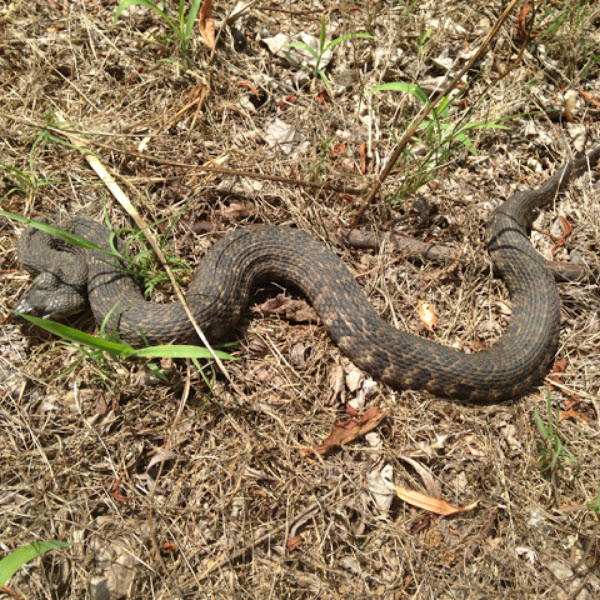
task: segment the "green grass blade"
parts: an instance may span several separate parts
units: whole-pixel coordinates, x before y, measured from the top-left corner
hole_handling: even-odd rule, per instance
[[[177,27],[167,15],[164,11],[163,11],[155,4],[149,0],[123,0],[117,8],[113,20],[113,26],[123,11],[132,6],[138,5],[147,7],[153,10],[161,16],[175,32],[179,35]]]
[[[539,431],[543,439],[546,440],[548,437],[548,430],[541,416],[536,408],[535,410],[534,408],[534,417]]]
[[[105,351],[114,356],[148,358],[198,358],[203,359],[212,358],[212,354],[207,348],[191,345],[177,345],[151,346],[136,350],[123,343],[114,342],[88,334],[79,330],[57,322],[28,315],[20,315],[20,316],[45,330],[66,340],[102,351]],[[214,351],[218,358],[222,360],[236,360],[232,355],[222,351]]]
[[[185,29],[185,39],[188,40],[191,38],[196,18],[202,3],[202,0],[193,0],[192,5],[188,14],[186,18]]]
[[[310,53],[315,59],[315,60],[319,60],[319,55],[310,45],[303,42],[290,42],[287,47],[292,47],[300,49],[303,49]]]
[[[130,356],[134,354],[135,350],[129,346],[122,343],[112,342],[86,333],[79,330],[57,322],[28,315],[18,315],[47,331],[69,341],[98,349],[98,350],[105,351],[114,356]]]
[[[50,550],[57,548],[70,547],[71,543],[49,540],[51,541],[42,541],[34,542],[26,546],[20,548],[12,552],[0,561],[0,587],[3,587],[14,573],[23,565],[40,555]]]
[[[325,15],[322,16],[320,31],[320,45],[319,47],[321,55],[324,52],[326,35],[326,22]]]
[[[84,238],[66,231],[58,227],[42,222],[33,220],[23,216],[5,211],[0,209],[0,216],[14,220],[36,228],[74,245],[93,250],[99,251],[109,256],[120,259],[122,258],[121,255],[110,252],[98,245]]]
[[[338,44],[347,40],[354,39],[371,39],[375,40],[376,38],[370,34],[362,33],[353,33],[349,34],[345,34],[331,41],[328,45],[323,48],[322,52],[324,53],[326,52]]]
[[[155,346],[139,349],[134,351],[133,355],[138,357],[151,358],[161,358],[165,357],[174,358],[212,358],[212,354],[207,348],[190,345],[168,345],[164,346]],[[234,360],[236,358],[225,352],[214,350],[215,355],[222,360]]]
[[[426,104],[430,102],[427,96],[420,86],[406,82],[389,82],[375,87],[367,91],[371,93],[379,91],[398,91],[408,93],[416,97]]]

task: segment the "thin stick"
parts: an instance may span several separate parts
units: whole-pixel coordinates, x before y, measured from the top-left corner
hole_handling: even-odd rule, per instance
[[[450,93],[460,81],[463,76],[480,57],[500,28],[518,1],[519,0],[512,0],[487,35],[475,53],[459,73],[455,75],[442,91],[429,103],[425,104],[403,135],[397,146],[360,207],[350,228],[356,228],[366,209],[371,203],[373,199],[380,189],[382,184],[396,164],[400,158],[404,149],[422,122],[442,98]]]

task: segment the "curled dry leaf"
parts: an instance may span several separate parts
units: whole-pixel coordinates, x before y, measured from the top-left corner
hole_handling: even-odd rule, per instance
[[[361,142],[359,146],[359,151],[361,162],[361,172],[363,175],[366,174],[367,170],[367,159],[366,144],[365,142]]]
[[[564,106],[565,116],[568,121],[572,123],[576,122],[577,110],[577,102],[579,95],[577,91],[573,90],[567,90],[564,95]]]
[[[329,153],[330,158],[334,158],[344,153],[346,149],[346,144],[342,142],[337,142],[330,148]]]
[[[413,459],[405,455],[401,455],[400,458],[411,465],[420,476],[427,491],[431,496],[436,496],[441,494],[440,486],[434,478],[430,470]]]
[[[254,308],[252,312],[257,312],[262,315],[277,315],[291,322],[302,323],[318,323],[319,319],[315,310],[306,301],[297,299],[291,299],[282,294],[278,294],[275,298],[271,298],[267,300],[261,305]]]
[[[575,419],[580,418],[589,423],[589,417],[583,413],[571,409],[566,411],[561,412],[559,419],[561,420],[570,419]]]
[[[243,219],[255,214],[256,208],[254,204],[249,202],[244,202],[240,203],[233,203],[215,211],[215,213],[234,219]]]
[[[418,312],[421,320],[428,330],[431,331],[437,326],[438,319],[434,311],[433,307],[430,303],[424,302],[419,300],[418,305]]]
[[[329,435],[322,444],[313,448],[301,449],[300,452],[305,456],[312,454],[311,453],[324,455],[332,448],[343,445],[372,430],[381,422],[385,414],[379,407],[373,407],[361,417],[339,422],[334,424]]]
[[[442,499],[435,498],[407,488],[400,485],[396,485],[396,492],[398,497],[405,502],[436,514],[446,516],[465,511],[471,510],[478,505],[478,501],[464,507],[455,506]]]
[[[395,493],[395,487],[393,481],[393,468],[390,464],[386,464],[382,469],[375,469],[367,473],[366,477],[367,483],[367,487],[372,496],[375,503],[381,512],[387,513],[391,507]]]
[[[303,539],[301,535],[297,535],[295,536],[289,537],[286,541],[286,547],[289,552],[293,551],[294,550],[300,546],[304,540]]]
[[[199,12],[199,19],[198,24],[200,33],[204,42],[211,50],[214,49],[215,43],[215,25],[214,20],[212,17],[212,0],[204,0],[201,8]]]

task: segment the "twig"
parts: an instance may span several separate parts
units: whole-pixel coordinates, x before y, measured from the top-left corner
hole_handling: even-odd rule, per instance
[[[423,241],[404,234],[392,232],[374,232],[357,229],[340,229],[339,234],[342,241],[351,248],[361,249],[378,250],[384,242],[395,251],[403,253],[400,258],[416,257],[436,262],[457,261],[461,264],[467,264],[468,260],[457,248],[440,244],[435,240]],[[596,281],[600,279],[600,273],[590,270],[589,266],[583,263],[567,263],[556,261],[547,261],[548,266],[551,270],[556,280],[560,282],[571,281]]]
[[[371,203],[373,199],[380,189],[382,184],[396,164],[400,158],[404,149],[422,122],[442,98],[450,93],[460,81],[463,76],[481,56],[508,16],[519,0],[512,0],[487,35],[475,53],[459,73],[455,75],[442,91],[430,102],[425,104],[403,135],[388,161],[374,183],[372,187],[359,209],[352,224],[353,228],[357,226],[361,219],[366,209]]]

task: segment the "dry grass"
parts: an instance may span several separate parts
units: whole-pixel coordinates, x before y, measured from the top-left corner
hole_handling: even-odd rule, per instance
[[[105,585],[111,598],[579,598],[599,598],[597,516],[585,506],[599,492],[600,332],[598,281],[560,285],[564,317],[558,358],[566,360],[561,389],[551,391],[553,408],[572,417],[560,421],[558,432],[578,461],[552,473],[537,468],[540,440],[533,410],[547,418],[544,391],[503,406],[472,407],[379,386],[360,411],[378,405],[390,413],[376,431],[323,458],[304,459],[298,449],[320,443],[357,393],[348,387],[353,371],[319,325],[291,323],[272,315],[249,321],[245,343],[233,349],[239,360],[227,366],[238,390],[218,377],[211,394],[192,364],[163,362],[170,384],[153,381],[142,362],[84,362],[66,377],[52,379],[76,359],[78,352],[23,324],[8,321],[0,331],[0,460],[0,543],[4,553],[40,538],[73,541],[73,547],[38,558],[14,576],[4,597],[100,599]],[[360,2],[327,13],[330,36],[360,31],[373,34],[377,41],[353,40],[338,46],[329,67],[330,93],[322,97],[323,83],[271,54],[260,40],[279,33],[318,35],[322,5],[311,2],[284,4],[257,1],[233,27],[224,28],[214,57],[194,38],[187,71],[178,44],[163,45],[169,31],[148,9],[131,9],[111,28],[116,2],[41,0],[35,3],[10,1],[0,5],[0,193],[2,208],[28,216],[81,214],[101,219],[105,210],[115,227],[130,225],[77,150],[55,141],[34,144],[59,110],[72,128],[89,134],[101,159],[120,176],[148,222],[182,214],[169,238],[176,252],[194,264],[224,229],[260,222],[295,226],[325,240],[350,264],[380,313],[401,328],[470,350],[499,337],[509,315],[505,289],[488,274],[481,232],[487,213],[517,188],[537,186],[598,132],[598,106],[581,97],[575,124],[561,119],[563,91],[581,89],[600,101],[599,30],[599,8],[576,2],[559,26],[534,41],[505,78],[497,75],[519,53],[514,14],[485,54],[466,100],[452,107],[452,118],[477,122],[518,113],[526,116],[507,121],[509,129],[472,131],[478,157],[458,147],[434,179],[419,190],[433,211],[419,232],[410,223],[411,198],[394,208],[388,203],[416,167],[400,168],[384,186],[381,201],[366,212],[363,229],[397,229],[425,240],[438,235],[469,257],[462,264],[428,265],[381,253],[355,253],[339,245],[337,230],[350,224],[360,202],[353,196],[175,166],[171,162],[228,167],[352,187],[364,185],[359,147],[363,141],[369,151],[368,176],[378,172],[394,145],[387,124],[401,132],[417,105],[402,95],[364,93],[385,81],[416,80],[428,90],[445,71],[442,65],[474,50],[498,15],[504,2],[420,2],[404,11],[399,3]],[[597,172],[576,182],[537,223],[538,229],[560,237],[559,215],[565,215],[575,229],[556,257],[599,269],[600,215]],[[373,472],[391,465],[395,482],[464,506],[479,498],[477,509],[442,519],[396,500],[387,511],[376,503],[369,487]],[[20,225],[2,219],[0,304],[5,319],[30,280],[15,257]],[[264,133],[277,117],[297,130],[293,153],[268,145]],[[415,310],[418,300],[432,302],[441,320],[435,333],[426,333]],[[547,258],[554,242],[544,233],[534,233],[534,243]],[[235,4],[215,3],[218,27]],[[346,144],[337,157],[323,150],[331,140]],[[87,315],[70,323],[89,331],[95,327]],[[146,136],[145,159],[132,152]],[[406,456],[428,471],[433,479],[424,478]],[[536,32],[552,24],[538,16]],[[544,3],[561,15],[562,2]],[[261,90],[259,102],[245,81]],[[420,47],[418,34],[432,29]],[[285,545],[301,536],[297,549]]]

